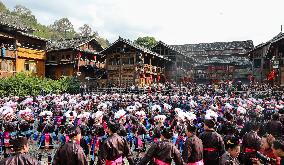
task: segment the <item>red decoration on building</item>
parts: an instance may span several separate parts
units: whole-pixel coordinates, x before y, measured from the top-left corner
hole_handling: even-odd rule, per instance
[[[274,80],[276,76],[276,74],[275,70],[272,70],[268,75],[267,79],[270,81]]]

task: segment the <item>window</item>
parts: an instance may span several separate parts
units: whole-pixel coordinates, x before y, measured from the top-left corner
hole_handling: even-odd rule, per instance
[[[24,69],[25,71],[29,71],[35,73],[37,72],[36,66],[36,62],[33,60],[26,60],[24,64]]]

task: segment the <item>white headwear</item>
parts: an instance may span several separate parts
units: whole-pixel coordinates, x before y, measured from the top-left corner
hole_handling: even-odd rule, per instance
[[[134,114],[138,117],[145,117],[146,115],[147,114],[143,111],[138,111]]]
[[[90,112],[84,112],[77,116],[78,118],[83,119],[83,118],[88,119],[90,116]]]
[[[63,115],[66,116],[68,118],[72,117],[71,116],[71,111],[73,114],[72,116],[74,117],[77,117],[77,115],[76,111],[73,111],[69,110]]]
[[[186,112],[185,115],[186,119],[190,121],[196,120],[197,119],[195,114],[192,112]]]
[[[154,117],[154,120],[160,122],[164,122],[164,121],[166,118],[166,116],[164,115],[158,115]]]
[[[240,114],[246,114],[246,109],[243,107],[239,106],[237,109],[237,112]]]
[[[18,114],[19,117],[23,119],[24,116],[27,115],[32,115],[32,110],[27,107],[26,108],[25,110],[20,110]]]
[[[159,105],[153,105],[151,109],[153,110],[151,111],[154,111],[158,109],[160,113],[161,109],[161,106]]]
[[[164,103],[164,108],[165,110],[169,110],[173,107],[172,106],[166,103]]]
[[[122,110],[117,111],[114,116],[115,119],[120,119],[126,115],[126,114],[125,110],[120,109]]]
[[[129,112],[137,111],[136,110],[136,106],[129,106],[125,109]]]
[[[218,115],[215,111],[209,110],[207,110],[205,115],[205,119],[212,119],[212,118],[216,120],[217,120],[218,116]]]
[[[95,119],[103,117],[103,111],[98,111],[95,113],[93,113],[92,118],[96,118]]]
[[[39,116],[52,116],[54,114],[50,111],[44,111],[40,113]]]

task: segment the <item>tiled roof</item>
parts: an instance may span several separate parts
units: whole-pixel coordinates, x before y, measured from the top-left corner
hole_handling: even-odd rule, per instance
[[[76,37],[78,38],[66,39],[62,40],[54,41],[49,42],[48,46],[48,50],[51,51],[59,50],[63,50],[72,48],[73,49],[77,49],[81,46],[93,40],[98,41],[93,37]],[[101,45],[98,42],[97,41],[98,45],[102,46]],[[103,49],[102,47],[100,48]]]
[[[150,50],[146,48],[135,43],[134,42],[127,39],[125,39],[121,37],[120,36],[118,40],[117,40],[108,47],[104,49],[101,53],[102,54],[104,54],[104,52],[110,49],[117,43],[120,42],[122,42],[139,50],[145,53],[147,53],[158,57],[162,59],[164,59],[170,61],[171,61],[170,59],[161,55],[157,54],[157,53]]]
[[[151,49],[154,50],[154,48],[160,44],[169,49],[171,49],[171,50],[176,52],[181,55],[185,56],[185,54],[179,50],[177,49],[176,48],[176,47],[169,45],[161,41],[158,41],[160,42],[156,42],[158,43]]]
[[[35,30],[25,24],[18,16],[15,16],[13,15],[0,12],[0,25],[4,25],[5,26],[10,27],[19,31],[26,32],[33,31]]]
[[[19,31],[18,33],[19,33],[25,36],[36,39],[44,41],[50,41],[48,39],[42,38],[31,34]]]
[[[230,50],[234,50],[238,49],[239,50],[241,49],[250,50],[254,48],[253,41],[249,40],[245,41],[241,41],[225,42],[204,43],[194,44],[176,45],[172,45],[172,47],[174,47],[184,53],[187,54],[187,52],[194,52],[211,51],[215,51]]]

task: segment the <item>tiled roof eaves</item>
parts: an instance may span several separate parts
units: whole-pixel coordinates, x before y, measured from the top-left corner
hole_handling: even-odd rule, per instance
[[[120,41],[125,43],[137,49],[142,51],[142,52],[150,54],[166,60],[171,61],[170,59],[156,53],[146,48],[134,43],[134,42],[131,41],[123,38],[121,37],[120,36],[118,40],[117,40],[102,51],[100,53],[104,54],[102,53],[104,52],[117,43],[120,42]]]

